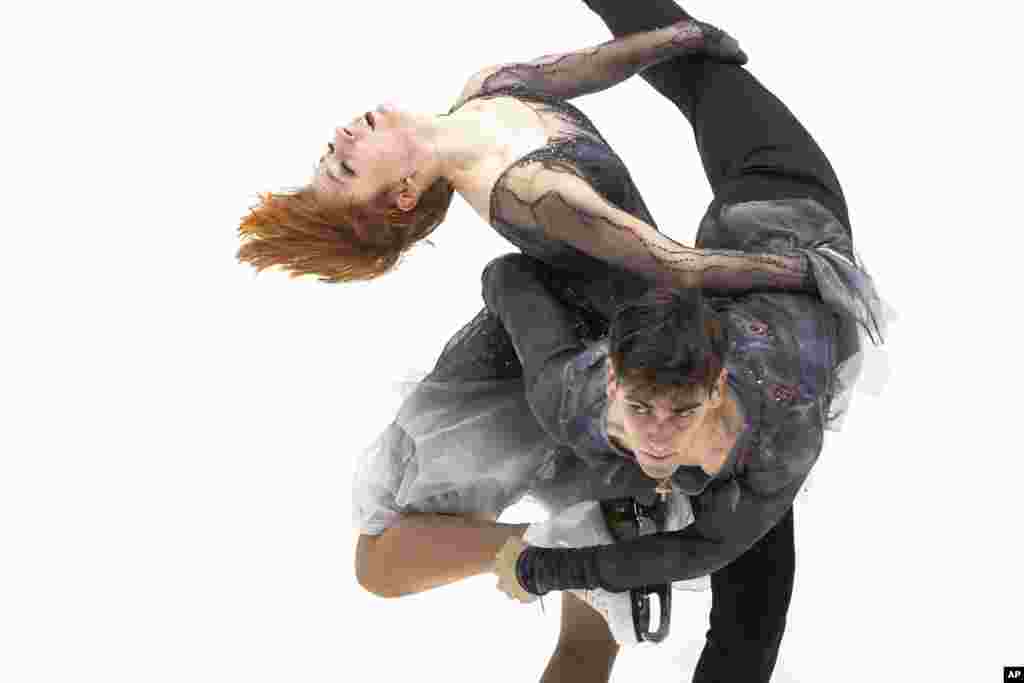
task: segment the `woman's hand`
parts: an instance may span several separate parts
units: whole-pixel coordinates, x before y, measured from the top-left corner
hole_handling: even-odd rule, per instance
[[[738,41],[724,31],[708,23],[688,19],[675,23],[672,28],[676,30],[676,35],[672,42],[690,49],[692,54],[705,55],[716,60],[728,63],[743,64],[747,63],[748,58],[739,45]]]
[[[519,583],[516,573],[516,564],[520,555],[528,546],[520,537],[511,537],[500,550],[495,559],[493,572],[499,576],[497,587],[509,597],[526,604],[537,600],[538,596],[525,591]]]

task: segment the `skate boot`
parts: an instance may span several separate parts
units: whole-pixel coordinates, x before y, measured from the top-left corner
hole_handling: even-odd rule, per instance
[[[615,542],[604,521],[600,505],[597,501],[583,501],[572,506],[546,521],[531,525],[522,538],[528,545],[553,548],[582,547],[611,544]],[[632,599],[628,591],[614,593],[598,588],[569,590],[572,594],[589,605],[604,618],[614,639],[622,646],[636,645],[641,642],[635,635]]]
[[[547,521],[532,524],[522,538],[527,544],[542,547],[583,547],[612,544],[617,541],[659,531],[673,531],[683,528],[694,520],[688,496],[673,493],[665,503],[649,506],[637,503],[631,498],[622,498],[605,501],[584,501],[569,507]],[[668,634],[670,599],[669,583],[657,586],[612,593],[602,589],[570,591],[588,604],[605,619],[616,642],[623,646],[661,642]],[[670,586],[691,590],[704,590],[707,586],[707,577],[676,583]],[[660,602],[658,629],[651,632],[651,594],[657,594]]]
[[[669,504],[656,497],[653,505],[645,505],[630,497],[600,501],[602,513],[611,534],[616,541],[630,541],[640,536],[666,530]],[[661,643],[668,635],[670,626],[671,604],[671,584],[665,583],[632,588],[628,592],[630,598],[633,628],[637,642]],[[657,630],[651,632],[651,595],[657,595],[660,615]]]

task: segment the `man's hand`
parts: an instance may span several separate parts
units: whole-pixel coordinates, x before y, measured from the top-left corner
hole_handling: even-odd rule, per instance
[[[496,555],[493,572],[499,576],[497,587],[509,597],[520,601],[525,604],[535,601],[539,597],[524,590],[519,583],[516,574],[516,564],[520,554],[529,546],[519,537],[511,537]]]

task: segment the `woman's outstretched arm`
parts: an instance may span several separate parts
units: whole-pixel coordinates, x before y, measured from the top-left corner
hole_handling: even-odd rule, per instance
[[[751,290],[816,291],[817,286],[806,254],[797,248],[783,253],[760,253],[732,250],[691,248],[674,241],[649,224],[610,204],[584,180],[562,165],[552,166],[537,162],[497,191],[497,216],[516,223],[521,229],[536,231],[551,239],[559,240],[593,257],[645,277],[657,284],[675,287],[697,287],[717,291],[734,293]]]
[[[471,78],[459,101],[475,93],[516,85],[523,85],[531,90],[564,99],[568,99],[605,90],[658,63],[677,56],[689,54],[706,54],[720,60],[742,64],[748,61],[735,40],[719,29],[701,22],[686,20],[661,28],[625,36],[584,50],[544,56],[529,62],[496,65],[480,71]]]

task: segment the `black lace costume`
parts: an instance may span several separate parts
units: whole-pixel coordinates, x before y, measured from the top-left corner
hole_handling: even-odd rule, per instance
[[[416,388],[358,467],[354,483],[354,520],[364,534],[380,534],[405,511],[496,514],[528,495],[554,514],[580,501],[630,495],[649,500],[654,484],[632,461],[612,453],[597,458],[561,445],[540,427],[525,399],[522,369],[500,320],[484,309],[447,342],[432,372]],[[518,159],[500,177],[491,195],[491,224],[500,234],[526,254],[549,265],[547,287],[578,315],[581,337],[596,340],[606,331],[606,321],[619,304],[642,293],[670,260],[684,273],[693,254],[667,248],[626,168],[586,116],[564,100],[531,90],[517,72],[499,71],[485,81],[475,97],[514,97],[531,107],[549,132],[548,144]],[[828,357],[830,417],[841,416],[856,365],[858,345],[857,325],[875,336],[881,333],[881,307],[868,276],[856,261],[847,230],[825,209],[811,199],[748,203],[722,207],[702,221],[696,247],[714,250],[699,264],[710,293],[744,292],[767,281],[784,281],[816,292],[837,315],[838,358]],[[715,270],[715,258],[734,267]],[[627,227],[637,239],[624,241]],[[643,222],[639,227],[623,223],[637,219]],[[735,268],[736,262],[749,263],[749,268]]]

